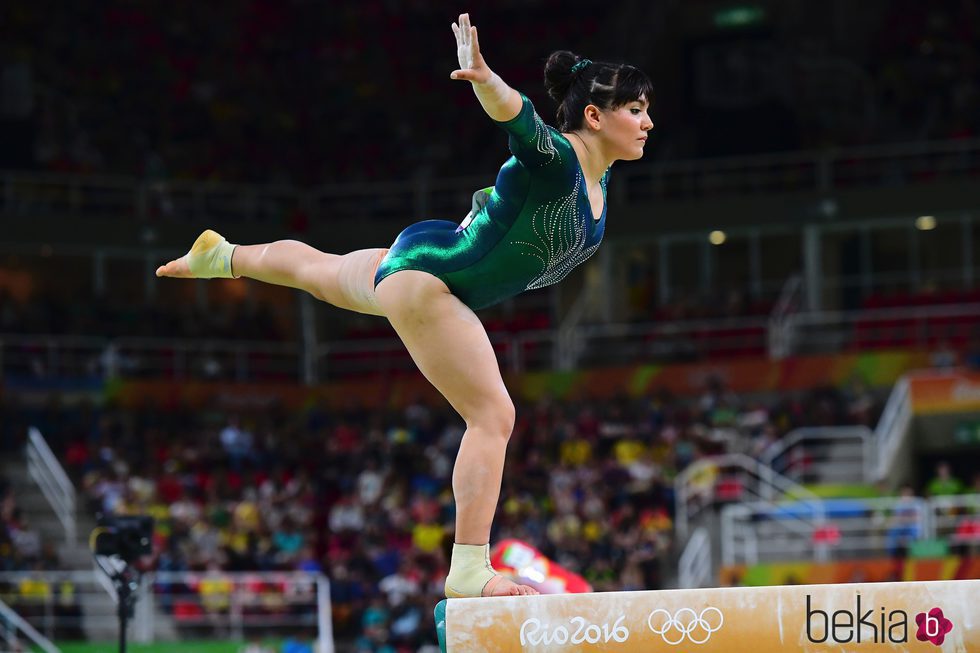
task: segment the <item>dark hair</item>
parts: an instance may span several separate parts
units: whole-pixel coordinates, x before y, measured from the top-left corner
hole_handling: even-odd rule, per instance
[[[603,110],[614,109],[644,97],[649,103],[653,85],[645,73],[632,65],[590,61],[566,50],[552,52],[545,65],[544,74],[545,87],[550,97],[559,104],[556,114],[559,130],[568,132],[581,128],[584,118],[584,108],[592,103]]]

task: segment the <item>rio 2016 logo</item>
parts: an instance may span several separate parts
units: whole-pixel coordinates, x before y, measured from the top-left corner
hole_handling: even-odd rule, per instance
[[[693,644],[704,644],[709,640],[712,634],[721,628],[724,622],[723,613],[717,608],[709,606],[705,608],[699,613],[689,608],[682,608],[672,615],[666,609],[656,609],[648,616],[647,623],[652,632],[661,636],[668,645],[679,645],[687,639]]]
[[[593,644],[602,642],[607,643],[611,642],[622,643],[628,640],[630,634],[628,629],[621,623],[626,619],[624,615],[619,617],[611,627],[608,623],[600,625],[590,622],[584,618],[579,616],[574,617],[569,620],[570,629],[563,626],[552,628],[547,624],[536,618],[527,619],[522,625],[520,631],[520,642],[522,647],[542,645],[567,644],[577,645],[585,643]]]
[[[545,645],[572,645],[606,643],[625,643],[632,634],[624,623],[626,616],[622,615],[613,623],[594,623],[580,616],[569,617],[568,625],[553,625],[536,618],[529,618],[522,623],[520,630],[520,643],[522,647]],[[648,616],[646,621],[650,631],[661,637],[667,645],[676,646],[686,641],[692,644],[705,644],[710,638],[711,634],[719,630],[724,622],[723,613],[717,608],[709,606],[698,612],[689,608],[682,608],[673,613],[661,608],[653,610]]]

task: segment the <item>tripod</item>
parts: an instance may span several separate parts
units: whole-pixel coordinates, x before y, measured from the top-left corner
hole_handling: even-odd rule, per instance
[[[137,593],[141,580],[142,573],[130,565],[128,561],[116,557],[117,560],[121,560],[123,564],[122,568],[116,571],[108,567],[100,560],[100,556],[96,555],[95,558],[97,563],[113,583],[117,593],[117,613],[119,624],[119,653],[126,653],[126,640],[127,622],[132,616],[134,607],[138,597]]]

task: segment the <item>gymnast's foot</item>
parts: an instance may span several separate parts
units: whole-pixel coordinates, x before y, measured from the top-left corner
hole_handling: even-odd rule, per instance
[[[501,575],[495,573],[491,579],[487,581],[480,592],[476,594],[475,587],[470,586],[466,592],[450,585],[448,578],[445,587],[446,598],[457,598],[488,597],[538,595],[538,591],[526,585],[520,585]]]
[[[481,595],[485,597],[494,596],[512,596],[535,595],[540,593],[529,586],[518,584],[497,573],[487,584],[482,591]]]
[[[211,279],[216,278],[236,278],[232,271],[232,255],[236,246],[230,243],[218,233],[210,229],[203,232],[196,240],[187,254],[166,264],[159,267],[156,271],[156,276],[162,277]]]
[[[454,544],[449,573],[445,583],[445,593],[448,598],[465,598],[474,597],[535,595],[540,592],[526,585],[519,585],[499,574],[492,568],[489,558],[489,545],[470,545]]]

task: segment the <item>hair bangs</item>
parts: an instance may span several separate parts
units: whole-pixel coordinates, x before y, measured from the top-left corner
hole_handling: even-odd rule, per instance
[[[645,100],[648,104],[652,102],[652,84],[649,78],[643,71],[633,66],[624,64],[617,72],[615,82],[615,88],[611,104],[616,107],[622,106],[630,102]]]

